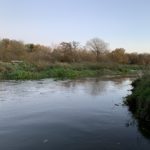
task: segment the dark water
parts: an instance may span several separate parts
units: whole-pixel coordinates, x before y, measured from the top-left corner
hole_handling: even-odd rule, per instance
[[[131,85],[130,87],[131,79],[127,78],[120,79],[91,79],[72,81],[57,81],[49,80],[16,82],[12,81],[6,82],[0,82],[0,150],[150,150],[150,140],[143,135],[138,128],[137,122],[132,117],[127,107],[122,105],[123,101],[123,97],[130,93]]]

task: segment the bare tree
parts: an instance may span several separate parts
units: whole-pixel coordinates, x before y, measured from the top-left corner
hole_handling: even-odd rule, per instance
[[[96,38],[94,38],[92,39],[88,41],[87,40],[86,46],[89,50],[93,51],[96,55],[96,60],[99,61],[100,55],[106,53],[104,52],[108,50],[108,43],[104,42],[102,39]]]
[[[72,42],[64,42],[60,43],[59,48],[62,53],[63,57],[62,56],[62,61],[67,62],[75,62],[75,55],[79,45],[79,43],[74,41]]]

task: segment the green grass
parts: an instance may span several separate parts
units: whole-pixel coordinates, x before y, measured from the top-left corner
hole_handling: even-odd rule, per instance
[[[125,105],[126,103],[129,107],[129,110],[132,112],[133,116],[137,119],[137,123],[139,131],[144,135],[142,136],[144,136],[149,139],[150,137],[150,74],[145,73],[147,74],[143,76],[143,77],[136,80],[132,83],[133,88],[132,93],[131,95],[127,96],[126,100],[125,101]]]
[[[132,83],[133,88],[132,93],[132,94],[127,97],[126,103],[135,116],[136,117],[140,119],[145,121],[149,121],[150,123],[150,75],[144,75],[143,77],[138,79]]]
[[[42,68],[37,66],[33,64],[29,64],[24,62],[20,63],[14,63],[16,64],[11,63],[7,63],[1,62],[0,65],[0,79],[7,80],[19,80],[40,79],[47,78],[66,79],[71,79],[89,77],[97,77],[107,75],[134,75],[138,73],[142,68],[142,66],[134,65],[121,65],[117,64],[101,63],[74,63],[70,64],[66,63],[60,63],[52,64],[48,66]]]

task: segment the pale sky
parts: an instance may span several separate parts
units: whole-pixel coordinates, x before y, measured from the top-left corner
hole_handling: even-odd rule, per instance
[[[8,38],[12,39],[21,40],[27,43],[36,43],[48,45],[62,41],[77,41],[83,44],[88,40],[95,37],[98,37],[109,43],[111,49],[121,47],[125,48],[129,52],[150,52],[150,0],[0,0],[0,38]]]

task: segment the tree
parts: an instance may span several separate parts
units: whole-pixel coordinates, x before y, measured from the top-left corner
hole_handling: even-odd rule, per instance
[[[31,43],[32,44],[27,44],[25,45],[27,49],[28,52],[33,52],[35,45]]]
[[[130,64],[138,64],[139,62],[139,57],[138,53],[130,53],[129,55],[128,53],[129,63]]]
[[[123,48],[116,48],[115,50],[111,52],[111,56],[113,61],[119,63],[124,63],[122,64],[127,63],[128,63],[128,57],[125,52],[125,49]]]
[[[19,60],[24,59],[25,53],[25,47],[23,43],[24,42],[14,40],[4,39],[0,41],[0,60],[3,61]]]
[[[72,42],[64,42],[60,43],[59,47],[57,48],[60,53],[61,53],[62,57],[61,61],[64,62],[74,62],[75,60],[75,55],[77,48],[78,50],[79,43],[74,41]]]
[[[88,41],[87,41],[86,45],[88,49],[92,51],[96,54],[96,59],[98,63],[100,56],[100,55],[104,54],[106,50],[107,52],[108,48],[108,43],[104,42],[102,39],[96,38],[94,38],[92,39]]]

